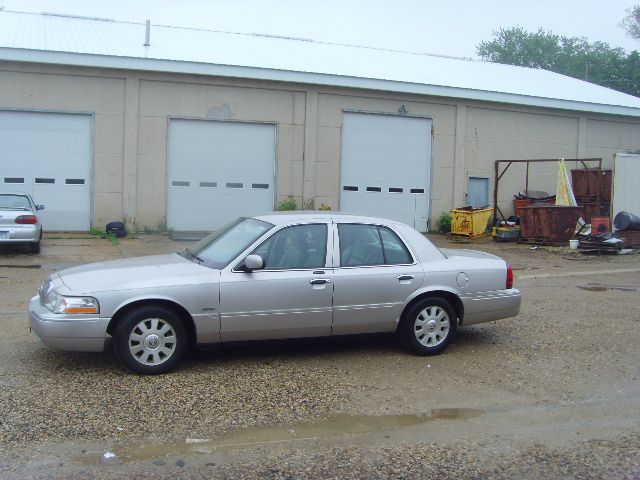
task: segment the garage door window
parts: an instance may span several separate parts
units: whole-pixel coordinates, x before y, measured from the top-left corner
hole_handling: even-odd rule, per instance
[[[301,225],[284,228],[273,235],[253,252],[263,258],[266,270],[299,269],[321,268],[325,266],[327,240],[327,226],[323,224],[314,224],[310,225]]]
[[[411,255],[405,245],[393,231],[386,227],[370,225],[350,224],[342,224],[338,226],[340,242],[340,260],[341,266],[363,266],[413,264]]]

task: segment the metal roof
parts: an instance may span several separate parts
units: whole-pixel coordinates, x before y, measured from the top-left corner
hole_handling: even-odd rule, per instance
[[[151,25],[150,46],[144,46],[146,24],[82,17],[0,11],[0,60],[182,73],[281,81],[430,95],[640,117],[640,98],[549,71],[433,55],[313,41],[305,39],[155,25]]]

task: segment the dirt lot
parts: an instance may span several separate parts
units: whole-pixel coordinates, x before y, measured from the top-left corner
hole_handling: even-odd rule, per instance
[[[8,248],[0,250],[0,319],[4,334],[0,338],[0,478],[275,478],[640,478],[640,255],[585,257],[565,249],[493,243],[485,240],[454,246],[444,237],[431,237],[438,245],[480,249],[505,257],[516,268],[516,284],[523,292],[522,312],[517,318],[461,329],[455,343],[441,356],[421,358],[404,353],[390,336],[252,344],[195,353],[176,372],[156,378],[131,375],[117,364],[111,352],[100,354],[57,353],[47,350],[27,328],[26,304],[46,275],[65,266],[106,259],[173,251],[185,245],[157,235],[125,240],[115,246],[100,238],[46,237],[39,257]]]

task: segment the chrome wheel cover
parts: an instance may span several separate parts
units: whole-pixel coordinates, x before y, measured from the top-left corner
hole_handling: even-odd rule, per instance
[[[414,323],[414,333],[419,343],[427,347],[433,347],[438,345],[446,339],[451,327],[449,317],[445,309],[439,306],[432,305],[423,309],[417,316]]]
[[[134,359],[143,365],[154,366],[162,364],[170,358],[174,354],[177,344],[177,338],[173,327],[165,320],[158,318],[149,318],[141,321],[132,329],[128,339],[129,350]]]

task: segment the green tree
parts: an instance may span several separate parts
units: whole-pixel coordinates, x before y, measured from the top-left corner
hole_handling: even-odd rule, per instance
[[[628,36],[632,38],[640,40],[640,5],[635,5],[627,10],[627,15],[622,21],[620,25],[626,31]]]
[[[586,38],[562,36],[540,29],[536,32],[529,32],[520,27],[494,30],[492,40],[480,42],[477,46],[477,53],[484,60],[500,63],[544,69],[581,79],[633,95],[640,96],[640,59],[637,50],[628,54],[621,48],[614,48],[603,42],[590,43]]]

